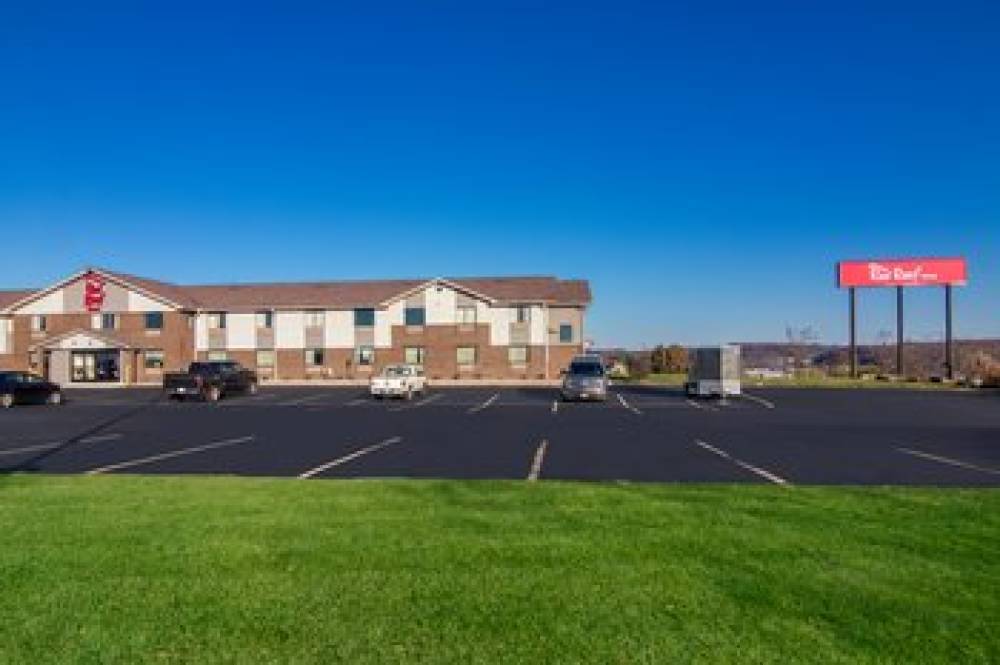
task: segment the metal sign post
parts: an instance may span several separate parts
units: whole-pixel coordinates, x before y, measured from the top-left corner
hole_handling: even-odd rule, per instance
[[[858,372],[857,349],[857,287],[895,287],[897,316],[896,372],[899,377],[903,377],[905,372],[904,355],[904,287],[945,286],[945,356],[944,369],[949,380],[954,379],[953,308],[953,287],[957,285],[964,286],[968,279],[968,268],[965,258],[925,258],[855,261],[844,261],[837,264],[837,287],[849,289],[849,361],[851,378],[856,378]]]

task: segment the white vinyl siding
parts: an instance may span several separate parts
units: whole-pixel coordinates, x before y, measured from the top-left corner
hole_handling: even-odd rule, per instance
[[[304,324],[303,312],[298,311],[278,311],[275,318],[275,348],[290,349],[301,349],[305,347]]]
[[[354,347],[355,341],[354,315],[352,310],[326,311],[324,334],[326,348],[335,348],[348,349]]]
[[[228,314],[226,323],[227,327],[227,348],[238,350],[247,350],[256,348],[256,318],[254,314],[250,313]]]

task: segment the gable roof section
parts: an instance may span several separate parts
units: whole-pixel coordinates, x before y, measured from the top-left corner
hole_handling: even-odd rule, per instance
[[[0,312],[11,312],[27,304],[45,296],[82,278],[89,273],[95,273],[125,288],[129,289],[173,307],[181,308],[186,307],[184,303],[173,299],[157,287],[170,287],[165,289],[168,292],[179,287],[164,283],[112,272],[96,268],[85,268],[43,289],[24,291],[20,292],[23,296],[5,304],[0,298]],[[173,295],[180,295],[176,291]]]
[[[27,298],[36,292],[33,290],[2,290],[0,293],[0,312],[6,309],[10,306],[18,302]]]
[[[92,271],[123,286],[180,309],[193,310],[250,310],[266,308],[286,309],[305,308],[351,309],[365,307],[378,307],[434,283],[440,283],[494,303],[512,303],[523,302],[586,306],[591,300],[589,285],[583,280],[560,280],[550,276],[416,279],[269,283],[247,283],[204,285],[179,285],[124,273],[88,268],[42,290],[0,291],[0,312],[9,311],[66,285]]]

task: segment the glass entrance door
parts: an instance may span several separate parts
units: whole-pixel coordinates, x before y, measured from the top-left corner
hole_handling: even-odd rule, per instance
[[[115,350],[101,350],[99,351],[74,351],[71,355],[71,381],[76,382],[120,382],[119,351]]]

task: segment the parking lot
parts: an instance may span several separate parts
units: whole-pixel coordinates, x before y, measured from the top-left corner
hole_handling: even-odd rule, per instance
[[[1000,486],[1000,396],[996,394],[891,390],[750,390],[747,396],[725,402],[691,401],[676,389],[617,386],[606,403],[561,403],[553,388],[440,388],[413,402],[370,400],[361,388],[267,387],[254,397],[235,396],[216,404],[166,402],[157,390],[73,390],[62,407],[21,407],[0,413],[0,470],[7,472],[187,474],[225,474],[300,477],[306,479],[353,477],[497,478],[803,484],[875,484],[977,486]]]

